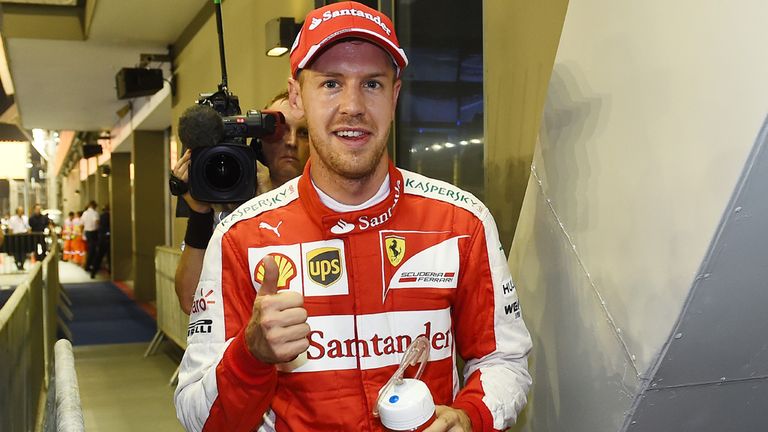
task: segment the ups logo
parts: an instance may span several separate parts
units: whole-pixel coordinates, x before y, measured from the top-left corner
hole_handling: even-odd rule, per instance
[[[342,270],[340,248],[325,247],[310,251],[306,256],[309,273],[310,278],[315,282],[326,287],[338,281],[342,274]]]

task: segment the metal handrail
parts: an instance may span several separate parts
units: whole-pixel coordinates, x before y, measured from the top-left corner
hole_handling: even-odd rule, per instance
[[[79,388],[77,380],[71,343],[65,339],[57,341],[54,348],[55,354],[55,396],[56,418],[56,430],[59,432],[80,432],[85,431],[84,420],[80,401]]]

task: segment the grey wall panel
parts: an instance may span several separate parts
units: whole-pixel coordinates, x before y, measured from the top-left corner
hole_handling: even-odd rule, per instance
[[[637,401],[637,407],[627,430],[656,431],[662,426],[669,430],[678,425],[706,425],[706,429],[689,430],[736,431],[768,430],[768,299],[768,181],[768,118],[758,137],[732,199],[727,207],[723,220],[691,291],[680,319],[676,325],[651,382],[650,390]],[[726,429],[715,427],[729,423],[733,422]]]
[[[523,314],[528,326],[533,329],[534,347],[529,363],[535,381],[529,400],[529,410],[515,430],[559,432],[581,432],[614,431],[620,427],[638,389],[637,376],[585,273],[538,184],[532,176],[529,183],[520,220],[528,229],[517,232],[510,260],[511,268],[526,270],[513,273],[521,298]]]
[[[768,430],[768,382],[761,380],[728,383],[650,391],[645,394],[642,406],[637,412],[626,432],[762,432]]]

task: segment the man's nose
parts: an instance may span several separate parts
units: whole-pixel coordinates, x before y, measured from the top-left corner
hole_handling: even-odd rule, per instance
[[[284,144],[288,147],[296,147],[297,143],[297,137],[296,139],[297,132],[295,129],[291,129],[290,131],[284,134],[283,139]]]
[[[365,105],[362,90],[359,86],[351,85],[343,89],[340,104],[340,111],[341,113],[349,116],[356,117],[363,115],[365,111]]]

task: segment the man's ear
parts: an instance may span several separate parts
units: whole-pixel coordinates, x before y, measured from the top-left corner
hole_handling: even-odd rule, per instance
[[[301,98],[301,88],[299,80],[292,78],[288,78],[289,105],[290,105],[296,117],[303,118],[304,116],[304,111],[303,102]]]

